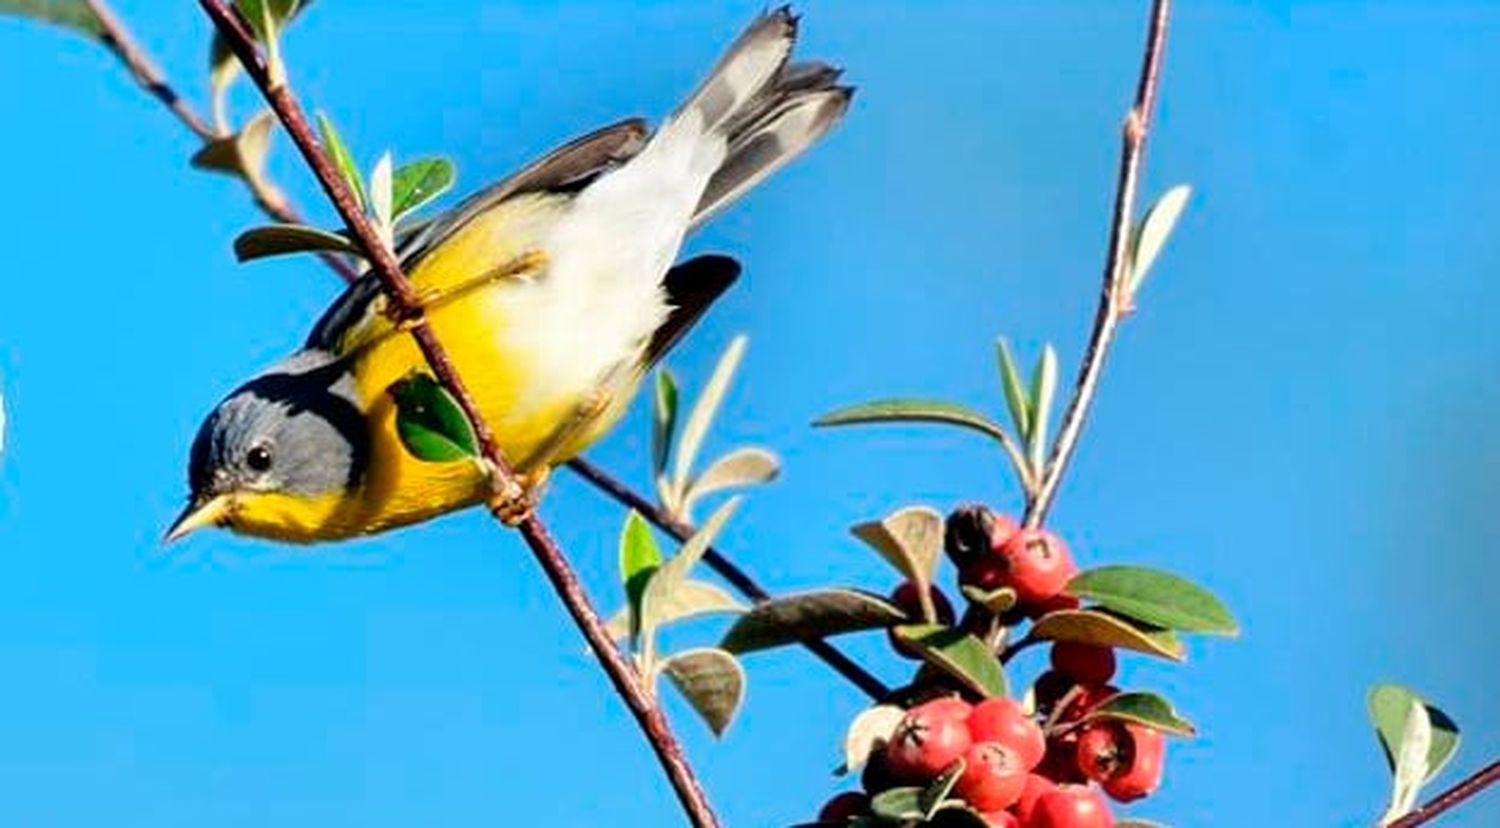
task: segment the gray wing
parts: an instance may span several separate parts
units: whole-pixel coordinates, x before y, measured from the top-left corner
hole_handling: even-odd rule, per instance
[[[556,149],[507,178],[474,194],[449,211],[397,231],[396,254],[404,269],[409,271],[419,263],[424,255],[473,218],[496,204],[519,194],[535,192],[575,192],[631,158],[644,146],[648,130],[643,120],[634,117],[587,134]],[[379,280],[367,271],[347,287],[315,324],[304,346],[338,353],[345,333],[369,317],[372,302],[381,294]]]

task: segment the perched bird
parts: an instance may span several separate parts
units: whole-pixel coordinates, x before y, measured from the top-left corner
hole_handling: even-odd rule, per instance
[[[428,320],[522,482],[534,488],[550,469],[589,446],[620,417],[647,370],[738,276],[740,266],[730,258],[710,254],[672,267],[685,234],[821,138],[845,113],[853,90],[838,84],[839,70],[820,63],[790,63],[798,20],[784,7],[762,15],[735,41],[704,82],[652,135],[640,119],[622,121],[577,139],[396,240],[397,254],[422,302]],[[166,534],[169,541],[208,525],[245,534],[306,543],[346,538],[407,525],[484,501],[491,486],[474,461],[422,462],[409,455],[398,438],[390,387],[425,364],[412,339],[390,320],[377,280],[368,273],[351,284],[316,323],[303,349],[240,386],[219,404],[200,427],[189,458],[190,503]]]

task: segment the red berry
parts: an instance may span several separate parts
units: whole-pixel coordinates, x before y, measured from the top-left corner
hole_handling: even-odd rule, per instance
[[[848,821],[854,817],[868,813],[869,797],[863,793],[851,791],[847,791],[839,794],[830,799],[820,810],[817,817],[817,822],[831,822],[835,823]]]
[[[1154,792],[1160,785],[1163,772],[1165,748],[1165,736],[1161,731],[1135,724],[1126,724],[1122,768],[1118,774],[1103,784],[1105,792],[1112,798],[1121,802],[1130,802],[1144,797]]]
[[[969,704],[955,697],[946,697],[930,701],[909,710],[884,750],[888,768],[895,779],[915,784],[928,783],[969,749],[971,742],[966,723],[970,710]]]
[[[1015,749],[1026,770],[1031,770],[1041,761],[1046,749],[1046,741],[1041,729],[1033,719],[1025,714],[1018,703],[1008,698],[993,698],[984,701],[973,707],[967,723],[972,741],[976,743],[994,741]]]
[[[899,585],[891,595],[891,601],[915,621],[923,618],[923,612],[916,585],[909,580]],[[952,605],[942,591],[935,586],[929,588],[938,622],[946,626],[951,626],[955,620],[955,613]],[[896,637],[893,629],[887,629],[887,635],[891,646],[899,655],[915,660],[921,660],[921,653]]]
[[[1087,779],[1079,769],[1077,759],[1077,733],[1069,731],[1060,736],[1054,736],[1048,740],[1046,753],[1034,771],[1057,783],[1086,782]]]
[[[1050,650],[1050,663],[1055,670],[1083,684],[1092,685],[1103,685],[1113,677],[1117,666],[1114,652],[1112,648],[1072,642],[1055,642]]]
[[[1019,799],[1025,784],[1027,770],[1015,748],[998,742],[980,742],[971,746],[965,755],[965,767],[953,790],[974,808],[982,812],[996,811],[1009,807]]]
[[[1011,537],[1000,549],[1000,555],[1006,561],[1008,585],[1015,589],[1021,604],[1041,604],[1059,595],[1078,570],[1067,547],[1060,538],[1044,530],[1023,529]]]
[[[1007,810],[998,810],[1000,811],[985,812],[980,815],[991,828],[1020,828],[1021,823],[1015,814]]]
[[[1050,779],[1032,772],[1026,776],[1021,796],[1015,806],[1015,812],[1020,823],[1027,826],[1031,824],[1036,805],[1041,796],[1056,789],[1059,785]]]
[[[1030,820],[1026,824],[1028,828],[1113,828],[1114,818],[1105,800],[1096,790],[1084,785],[1065,784],[1040,796],[1037,801]]]
[[[1079,732],[1076,744],[1077,766],[1086,777],[1096,782],[1103,783],[1114,779],[1125,769],[1126,751],[1124,743],[1128,738],[1121,723],[1105,721],[1086,724]]]

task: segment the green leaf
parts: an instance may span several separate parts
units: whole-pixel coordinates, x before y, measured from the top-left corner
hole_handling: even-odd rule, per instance
[[[931,819],[940,807],[948,798],[957,782],[967,768],[964,758],[959,758],[943,770],[920,794],[918,804],[924,819]]]
[[[980,413],[962,405],[937,400],[915,399],[889,399],[847,407],[824,415],[814,422],[814,426],[823,427],[875,423],[936,423],[954,425],[972,430],[1001,441],[1006,438],[1003,428]]]
[[[850,529],[853,534],[876,550],[907,579],[922,587],[930,585],[942,551],[944,535],[944,522],[942,514],[930,507],[917,505],[905,507],[880,520],[857,524]]]
[[[389,391],[396,404],[396,428],[401,442],[412,456],[425,462],[449,462],[478,456],[477,438],[472,425],[451,393],[430,376],[422,373],[413,373],[393,384]]]
[[[934,624],[896,626],[892,631],[896,639],[910,646],[921,655],[924,661],[952,676],[974,691],[986,697],[1004,697],[1007,691],[1003,668],[994,653],[978,638],[961,630]]]
[[[847,731],[844,743],[845,761],[840,773],[850,772],[865,764],[872,752],[889,741],[904,718],[906,711],[896,705],[882,704],[870,708],[857,715]]]
[[[349,189],[354,195],[361,210],[365,209],[367,203],[366,188],[358,167],[341,136],[331,120],[322,112],[318,112],[316,118],[324,149],[339,171]]]
[[[884,820],[899,822],[923,819],[924,813],[921,804],[922,787],[898,787],[881,792],[872,798],[870,807],[873,815]]]
[[[217,109],[222,102],[222,97],[240,71],[240,65],[226,42],[216,34],[211,43],[209,63],[211,87]],[[278,28],[282,28],[311,4],[313,0],[304,0],[300,3],[277,0],[272,6],[272,11],[278,13]],[[246,4],[237,4],[252,23],[251,34],[258,39],[263,39],[258,21],[262,21],[260,4],[253,9],[248,9]]]
[[[701,716],[716,737],[721,736],[733,718],[743,699],[745,680],[743,668],[731,654],[716,648],[701,648],[681,652],[666,659],[662,664],[662,670]]]
[[[678,389],[673,374],[664,367],[657,371],[654,397],[652,442],[653,450],[653,470],[655,475],[659,477],[664,474],[670,454],[676,423],[678,404]]]
[[[1001,370],[1003,391],[1016,433],[1023,436],[1030,433],[1032,417],[1029,398],[1023,386],[1020,374],[1007,340],[1002,338],[998,340],[998,360]]]
[[[689,483],[681,503],[681,513],[691,522],[692,508],[701,498],[726,489],[766,483],[776,479],[780,470],[779,461],[775,455],[763,449],[752,447],[747,447],[734,450],[715,461],[702,473]]]
[[[257,38],[263,41],[268,40],[268,33],[272,34],[281,28],[282,24],[291,18],[297,9],[297,0],[235,0],[234,4],[238,7]],[[270,28],[266,28],[269,22]]]
[[[1424,706],[1432,727],[1431,743],[1428,758],[1428,771],[1425,781],[1429,781],[1441,771],[1457,750],[1460,740],[1459,728],[1447,714],[1423,699],[1410,689],[1397,684],[1380,684],[1372,688],[1368,698],[1368,712],[1393,773],[1401,751],[1402,737],[1412,702],[1417,701]]]
[[[679,491],[685,491],[685,486],[699,450],[741,360],[747,344],[747,338],[741,334],[732,341],[718,362],[709,380],[697,399],[685,423],[677,450],[673,478]]]
[[[720,645],[731,652],[742,653],[788,645],[850,632],[891,627],[906,622],[906,612],[880,596],[852,589],[829,589],[780,597],[757,605],[736,621],[726,633]]]
[[[1003,587],[988,591],[973,585],[960,585],[961,592],[966,599],[973,603],[981,605],[996,615],[1004,613],[1015,607],[1019,601],[1018,595],[1013,588]]]
[[[28,18],[77,30],[86,34],[98,37],[104,35],[104,28],[100,20],[84,0],[0,0],[0,15],[14,15]]]
[[[1415,807],[1428,771],[1434,729],[1423,702],[1413,697],[1410,701],[1402,732],[1399,751],[1396,756],[1390,806],[1381,821],[1382,826],[1397,820]]]
[[[342,235],[303,225],[279,224],[253,228],[242,233],[234,240],[233,247],[238,261],[243,262],[274,256],[299,253],[328,251],[361,255],[361,251],[352,241]]]
[[[393,160],[390,152],[386,152],[378,160],[371,173],[368,192],[375,225],[387,247],[392,247],[394,220]]]
[[[1115,565],[1088,570],[1074,577],[1067,587],[1068,594],[1096,602],[1105,608],[1157,627],[1186,632],[1238,635],[1238,624],[1228,610],[1213,594],[1182,578],[1159,570],[1133,566]]]
[[[658,608],[658,628],[684,619],[718,613],[738,613],[746,611],[747,606],[724,589],[712,583],[690,579],[680,583]],[[607,620],[606,628],[613,640],[621,640],[635,635],[636,631],[632,629],[635,615],[627,605]]]
[[[1033,469],[1042,470],[1046,459],[1047,442],[1051,411],[1057,387],[1057,360],[1055,351],[1051,345],[1046,344],[1033,373],[1029,404],[1031,415],[1031,430],[1027,435],[1030,463]]]
[[[421,159],[404,165],[395,171],[393,179],[393,196],[392,215],[394,221],[434,200],[453,186],[455,175],[454,165],[445,158],[434,157]]]
[[[1147,726],[1163,732],[1181,736],[1195,736],[1196,732],[1192,724],[1177,714],[1169,702],[1159,695],[1147,692],[1127,692],[1114,695],[1098,705],[1083,717],[1083,721],[1100,720],[1118,720]]]
[[[677,592],[685,581],[691,568],[701,559],[718,533],[736,509],[739,501],[736,497],[722,504],[682,546],[676,555],[662,564],[650,575],[642,592],[640,603],[640,633],[642,661],[648,667],[642,672],[649,672],[655,653],[655,630],[667,620]]]
[[[248,122],[238,133],[208,142],[192,156],[190,163],[195,168],[228,174],[253,182],[261,181],[274,132],[275,116],[270,110],[263,110]]]
[[[1179,661],[1185,659],[1185,651],[1173,631],[1143,626],[1127,619],[1098,610],[1062,610],[1048,613],[1037,620],[1028,635],[1043,640],[1066,641],[1127,649]]]
[[[1130,271],[1127,277],[1127,295],[1133,296],[1145,278],[1166,242],[1184,209],[1191,194],[1191,188],[1186,185],[1179,185],[1170,189],[1148,209],[1134,232],[1131,247]]]
[[[630,620],[639,618],[641,599],[646,583],[662,563],[662,554],[648,525],[638,513],[631,509],[628,515],[621,535],[619,548],[621,576],[627,598],[627,606]],[[639,631],[633,623],[629,633],[633,638]]]

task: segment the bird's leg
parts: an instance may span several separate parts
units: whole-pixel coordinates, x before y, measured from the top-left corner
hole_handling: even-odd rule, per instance
[[[543,491],[550,475],[550,467],[541,467],[532,471],[515,475],[509,486],[501,484],[491,495],[487,504],[492,514],[504,524],[511,527],[517,526],[531,516],[539,502]]]
[[[429,312],[463,298],[477,290],[507,279],[522,279],[542,269],[548,260],[546,254],[540,250],[531,250],[514,257],[491,269],[451,285],[422,288],[417,291],[418,305],[423,312]],[[398,320],[404,326],[414,325],[414,319]],[[386,312],[390,316],[395,309],[387,307]]]

